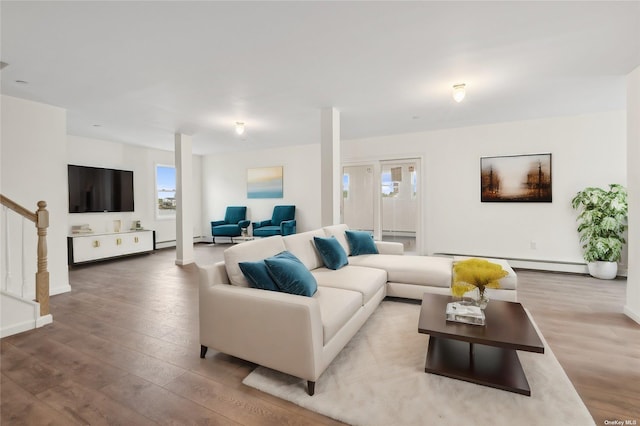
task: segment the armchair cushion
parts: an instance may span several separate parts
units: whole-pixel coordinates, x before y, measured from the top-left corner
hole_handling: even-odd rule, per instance
[[[287,293],[311,297],[317,292],[317,283],[314,277],[302,262],[298,259],[272,257],[264,260],[265,265],[266,264],[268,271],[280,290]]]
[[[259,228],[267,226],[271,226],[272,224],[270,219],[261,221],[255,222],[253,222],[253,228]]]
[[[280,225],[283,221],[295,219],[295,205],[282,205],[280,206],[275,206],[273,212],[272,216],[271,221],[273,225]]]
[[[224,218],[226,224],[239,224],[239,222],[246,219],[246,206],[230,206],[226,208],[225,220]]]
[[[324,265],[328,268],[333,270],[337,270],[348,264],[348,261],[346,253],[336,238],[332,236],[330,237],[314,237],[314,243],[323,260]]]
[[[367,254],[379,254],[378,250],[371,234],[365,231],[356,231],[346,230],[345,232],[352,256],[355,256]]]

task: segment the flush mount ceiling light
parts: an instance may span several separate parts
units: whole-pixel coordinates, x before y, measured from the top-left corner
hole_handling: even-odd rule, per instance
[[[464,98],[466,93],[465,94],[465,89],[466,85],[464,84],[456,84],[454,85],[453,86],[453,97],[456,102],[460,103]]]
[[[236,122],[235,125],[235,130],[237,135],[241,135],[244,134],[245,128],[245,123],[243,122]]]

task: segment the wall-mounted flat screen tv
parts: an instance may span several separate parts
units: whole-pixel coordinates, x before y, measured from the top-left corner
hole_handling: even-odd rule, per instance
[[[72,165],[68,165],[69,209],[69,213],[114,212],[130,212],[134,211],[133,171],[100,168]]]

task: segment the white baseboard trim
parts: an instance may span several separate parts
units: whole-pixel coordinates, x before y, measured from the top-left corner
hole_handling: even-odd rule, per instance
[[[24,321],[19,323],[4,327],[0,328],[0,338],[6,337],[27,331],[31,330],[35,328],[35,324],[33,320]]]
[[[168,240],[166,241],[156,241],[156,249],[160,249],[167,248],[176,247],[176,240]],[[197,236],[193,238],[194,245],[195,243],[206,242],[207,238],[211,239],[211,237],[210,237]]]
[[[36,325],[35,323],[36,328],[38,328],[48,324],[50,324],[53,322],[53,318],[51,314],[41,316],[36,319]]]
[[[640,312],[636,312],[631,309],[628,305],[625,305],[623,310],[624,314],[639,324],[640,324]]]

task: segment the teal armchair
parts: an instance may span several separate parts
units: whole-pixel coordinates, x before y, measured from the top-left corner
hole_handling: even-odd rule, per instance
[[[240,236],[243,228],[248,228],[250,221],[246,219],[246,206],[231,206],[227,207],[224,220],[214,221],[211,222],[211,229],[214,244],[216,237],[229,237],[233,242],[233,237]]]
[[[266,237],[276,235],[280,235],[284,236],[296,233],[295,206],[293,205],[284,205],[280,206],[275,206],[273,211],[272,218],[270,219],[258,222],[253,222],[253,235],[259,237]]]

